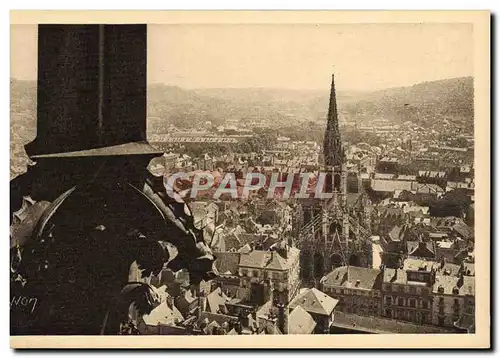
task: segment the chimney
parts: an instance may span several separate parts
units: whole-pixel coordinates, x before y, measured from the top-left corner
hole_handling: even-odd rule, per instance
[[[440,266],[440,268],[443,269],[446,263],[446,258],[443,254],[441,257]]]
[[[284,238],[279,244],[278,249],[277,251],[279,255],[285,259],[288,259],[288,246],[285,241]]]
[[[394,274],[391,280],[391,282],[392,282],[396,281],[397,277],[398,268],[397,267],[394,271]]]
[[[173,309],[174,307],[174,297],[168,294],[166,300],[166,302],[169,308]]]
[[[202,312],[204,312],[206,309],[206,298],[202,296],[201,295],[198,299],[198,320],[201,320]]]
[[[287,314],[285,305],[281,303],[280,303],[276,306],[278,306],[278,327],[283,334],[287,334],[288,332],[288,314]]]

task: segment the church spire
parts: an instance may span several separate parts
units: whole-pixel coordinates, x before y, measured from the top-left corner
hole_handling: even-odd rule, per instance
[[[332,73],[332,79],[328,114],[327,121],[327,125],[324,140],[324,158],[326,166],[340,166],[343,162],[343,151],[339,128],[336,98],[334,75]]]

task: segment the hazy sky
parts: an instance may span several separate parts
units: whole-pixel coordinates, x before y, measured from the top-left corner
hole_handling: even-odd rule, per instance
[[[332,70],[336,73],[337,88],[342,89],[368,90],[413,84],[425,81],[454,77],[473,75],[473,33],[471,24],[360,24],[324,25],[148,25],[148,83],[158,82],[189,88],[216,87],[268,87],[298,89],[328,89]],[[11,76],[21,79],[36,79],[36,25],[16,25],[11,27]]]

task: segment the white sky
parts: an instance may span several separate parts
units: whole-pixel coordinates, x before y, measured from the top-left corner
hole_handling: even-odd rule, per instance
[[[336,73],[337,88],[341,90],[368,90],[407,85],[439,79],[473,75],[473,33],[471,24],[358,24],[322,25],[148,25],[148,81],[190,88],[224,87],[268,87],[292,89],[328,89],[332,70]],[[36,25],[13,25],[11,29],[11,77],[36,80]]]

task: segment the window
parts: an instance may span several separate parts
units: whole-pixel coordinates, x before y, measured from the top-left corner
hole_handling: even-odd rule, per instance
[[[413,322],[416,322],[417,318],[416,313],[415,311],[410,311],[409,314],[409,320]]]
[[[410,307],[415,308],[415,299],[409,299],[409,303]]]
[[[444,305],[444,299],[445,298],[441,297],[439,299],[439,305]]]
[[[398,305],[400,306],[404,306],[404,298],[400,297],[398,299]]]
[[[439,317],[438,320],[438,325],[443,326],[445,325],[445,322],[444,317]]]
[[[255,270],[253,270],[253,277],[259,277],[259,271]],[[272,275],[275,276],[275,274]],[[273,278],[275,278],[274,276]]]
[[[387,295],[385,299],[386,303],[386,304],[391,305],[392,303],[392,297],[388,296]]]
[[[423,300],[422,303],[422,308],[424,309],[428,309],[428,302],[427,300]]]

